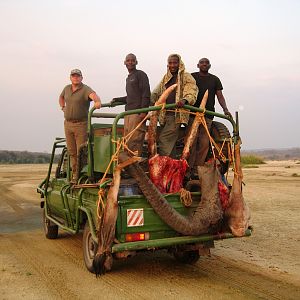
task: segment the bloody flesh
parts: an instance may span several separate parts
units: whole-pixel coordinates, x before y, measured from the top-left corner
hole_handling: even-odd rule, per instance
[[[150,159],[149,158],[149,163],[150,179],[156,186],[161,193],[175,193],[179,191],[182,187],[183,181],[184,176],[188,167],[186,160],[178,160],[170,158],[171,157],[163,156],[156,155]]]

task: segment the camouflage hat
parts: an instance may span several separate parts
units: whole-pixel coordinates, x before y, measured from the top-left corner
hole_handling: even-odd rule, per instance
[[[70,76],[71,75],[72,75],[76,74],[82,76],[82,72],[78,69],[75,69],[71,70]]]

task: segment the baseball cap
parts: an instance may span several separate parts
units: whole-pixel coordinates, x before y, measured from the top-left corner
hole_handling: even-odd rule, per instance
[[[75,69],[71,70],[70,76],[71,75],[72,75],[76,74],[82,76],[82,72],[78,69]]]

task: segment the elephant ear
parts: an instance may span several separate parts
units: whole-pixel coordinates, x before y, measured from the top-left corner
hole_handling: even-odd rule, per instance
[[[101,218],[98,230],[98,248],[93,261],[93,266],[96,276],[105,274],[105,272],[110,270],[112,266],[112,262],[111,247],[113,243],[115,236],[115,229],[118,212],[118,201],[117,201],[119,189],[121,178],[121,170],[125,167],[135,162],[140,161],[140,158],[136,157],[129,157],[128,155],[127,159],[122,162],[115,167],[113,175],[113,180],[111,184],[107,195],[107,199],[102,218]]]
[[[248,206],[244,199],[242,192],[242,181],[243,175],[241,165],[241,158],[240,151],[241,141],[240,137],[237,143],[234,148],[235,164],[235,169],[233,182],[230,194],[228,207],[225,211],[225,216],[227,220],[228,225],[232,232],[236,236],[244,236],[245,232],[249,226],[250,218],[250,211]]]

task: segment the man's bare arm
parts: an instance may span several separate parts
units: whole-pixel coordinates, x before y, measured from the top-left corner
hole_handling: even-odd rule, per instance
[[[101,108],[101,101],[99,96],[94,92],[92,92],[89,96],[89,98],[93,100],[94,102],[94,107],[97,109]]]
[[[227,107],[226,102],[224,96],[222,92],[222,90],[218,90],[217,89],[216,94],[218,101],[224,112],[224,114],[229,116],[232,117],[232,116]]]
[[[65,106],[65,100],[63,96],[59,96],[59,104],[62,110],[64,110]]]

